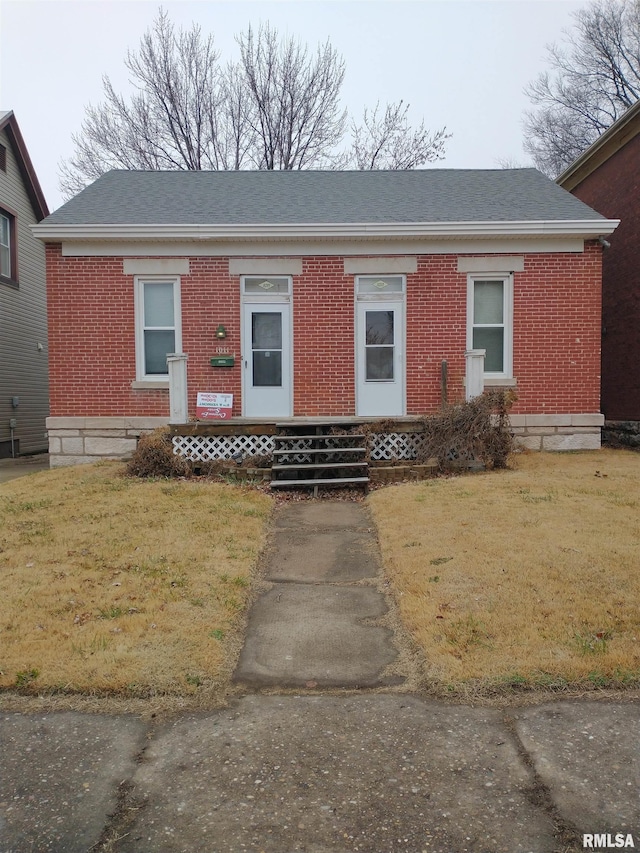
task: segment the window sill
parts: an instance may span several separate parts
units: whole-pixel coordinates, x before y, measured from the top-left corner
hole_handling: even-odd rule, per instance
[[[517,387],[517,378],[485,377],[484,382],[485,387]]]
[[[19,282],[13,278],[9,278],[5,276],[0,276],[0,284],[10,287],[14,289],[19,289]]]
[[[517,378],[497,377],[484,377],[483,383],[485,387],[517,387]],[[463,387],[466,387],[466,377],[463,377]]]
[[[141,381],[133,381],[130,387],[134,390],[169,390],[169,380],[143,380]]]

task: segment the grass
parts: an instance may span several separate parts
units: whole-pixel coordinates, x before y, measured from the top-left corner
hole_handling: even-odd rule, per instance
[[[243,623],[273,501],[259,491],[211,481],[125,478],[120,463],[102,463],[30,475],[0,486],[0,689],[32,695],[166,697],[205,696],[207,690],[224,690],[243,639]],[[449,693],[473,688],[506,690],[573,686],[599,688],[640,685],[640,455],[622,450],[583,453],[517,455],[510,470],[431,480],[379,489],[368,498],[378,526],[386,572],[394,586],[402,620],[424,655],[428,685]]]
[[[189,694],[225,679],[242,639],[242,623],[272,501],[262,493],[220,483],[126,478],[119,462],[41,472],[0,487],[0,571],[3,592],[0,602],[0,687],[33,693],[48,692],[139,695]]]
[[[403,621],[425,656],[430,683],[452,691],[465,684],[521,687],[578,685],[601,686],[640,685],[640,453],[604,450],[569,454],[517,454],[510,470],[396,486],[374,492],[369,499],[378,527],[386,570],[395,588]]]

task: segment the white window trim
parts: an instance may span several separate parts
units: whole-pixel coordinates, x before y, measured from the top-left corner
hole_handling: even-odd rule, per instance
[[[406,275],[398,273],[385,273],[376,272],[356,275],[354,279],[355,295],[356,301],[367,301],[404,302],[406,293]],[[376,277],[381,279],[390,278],[397,278],[401,279],[402,289],[399,291],[372,293],[361,293],[359,287],[361,278],[371,278]]]
[[[136,275],[134,280],[135,329],[136,357],[136,383],[145,383],[145,388],[149,382],[152,388],[156,384],[160,387],[167,387],[169,373],[160,375],[154,374],[148,375],[145,371],[144,332],[144,318],[143,303],[144,283],[173,283],[174,308],[175,352],[182,353],[181,307],[180,276],[162,275]]]
[[[503,295],[504,354],[503,359],[504,370],[500,372],[492,371],[485,371],[484,375],[488,380],[497,379],[513,380],[513,274],[503,272],[483,272],[481,273],[470,273],[467,277],[467,350],[473,349],[474,307],[475,282],[486,281],[502,281],[504,286]]]
[[[248,383],[247,362],[251,348],[251,340],[245,324],[245,307],[252,305],[268,305],[285,304],[289,306],[286,330],[288,337],[288,346],[286,351],[289,364],[290,377],[288,405],[290,414],[293,414],[293,407],[295,380],[293,299],[294,275],[278,274],[263,275],[257,267],[257,272],[253,271],[248,275],[240,275],[241,331],[241,359],[244,366],[241,372],[242,413],[245,414],[248,397]],[[245,293],[245,280],[256,278],[280,278],[287,279],[289,292],[272,294],[267,290],[262,293]]]
[[[255,274],[245,275],[240,276],[241,296],[242,303],[261,303],[284,302],[291,303],[293,290],[293,276],[289,275],[263,275],[259,273]],[[247,279],[254,279],[257,278],[263,278],[267,280],[271,278],[287,279],[288,285],[288,293],[272,293],[267,290],[263,292],[249,293],[245,292],[245,284]]]
[[[15,221],[16,217],[6,210],[0,208],[0,219],[5,220],[7,224],[7,233],[8,243],[2,243],[2,230],[0,227],[0,246],[8,253],[8,263],[9,269],[8,273],[4,273],[0,267],[0,275],[5,282],[15,282],[17,279],[17,274],[14,265],[16,256],[15,249]]]

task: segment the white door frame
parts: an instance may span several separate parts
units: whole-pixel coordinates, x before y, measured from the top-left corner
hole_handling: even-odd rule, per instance
[[[241,304],[242,315],[241,330],[242,358],[242,413],[244,417],[269,418],[280,418],[293,416],[293,354],[291,301],[289,297],[273,297],[268,299],[244,298]],[[282,317],[282,385],[275,387],[268,386],[257,388],[252,385],[253,369],[252,328],[251,320],[253,313],[280,313]]]
[[[392,298],[361,297],[356,299],[355,369],[356,379],[356,415],[361,416],[403,416],[406,412],[405,304],[404,299],[399,293],[398,299]],[[365,342],[366,338],[365,317],[367,311],[394,311],[394,380],[366,381]]]

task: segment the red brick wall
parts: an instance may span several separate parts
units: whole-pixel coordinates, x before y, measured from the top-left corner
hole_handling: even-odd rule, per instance
[[[62,257],[59,246],[47,246],[52,416],[167,416],[169,392],[131,389],[135,375],[134,278],[123,274],[122,258]],[[517,413],[591,413],[599,411],[600,247],[592,243],[583,254],[534,254],[526,256],[524,272],[514,274],[514,373],[518,381]],[[344,274],[343,257],[307,257],[293,285],[294,405],[295,415],[349,415],[355,412],[354,336],[354,277]],[[441,360],[447,359],[449,367],[449,400],[462,398],[465,366],[467,275],[458,273],[456,255],[426,255],[418,258],[418,272],[407,276],[407,414],[433,411],[440,403]],[[183,351],[188,354],[189,408],[194,411],[197,390],[234,393],[234,415],[241,413],[240,292],[238,276],[229,276],[227,258],[190,258],[190,275],[181,276]],[[219,322],[227,327],[228,338],[221,343],[237,356],[235,368],[214,370],[208,363],[220,343],[214,336]]]
[[[640,136],[636,136],[573,190],[574,194],[606,217],[622,220],[615,232],[608,239],[612,247],[603,253],[602,378],[602,409],[606,417],[613,420],[640,420],[640,169]]]

